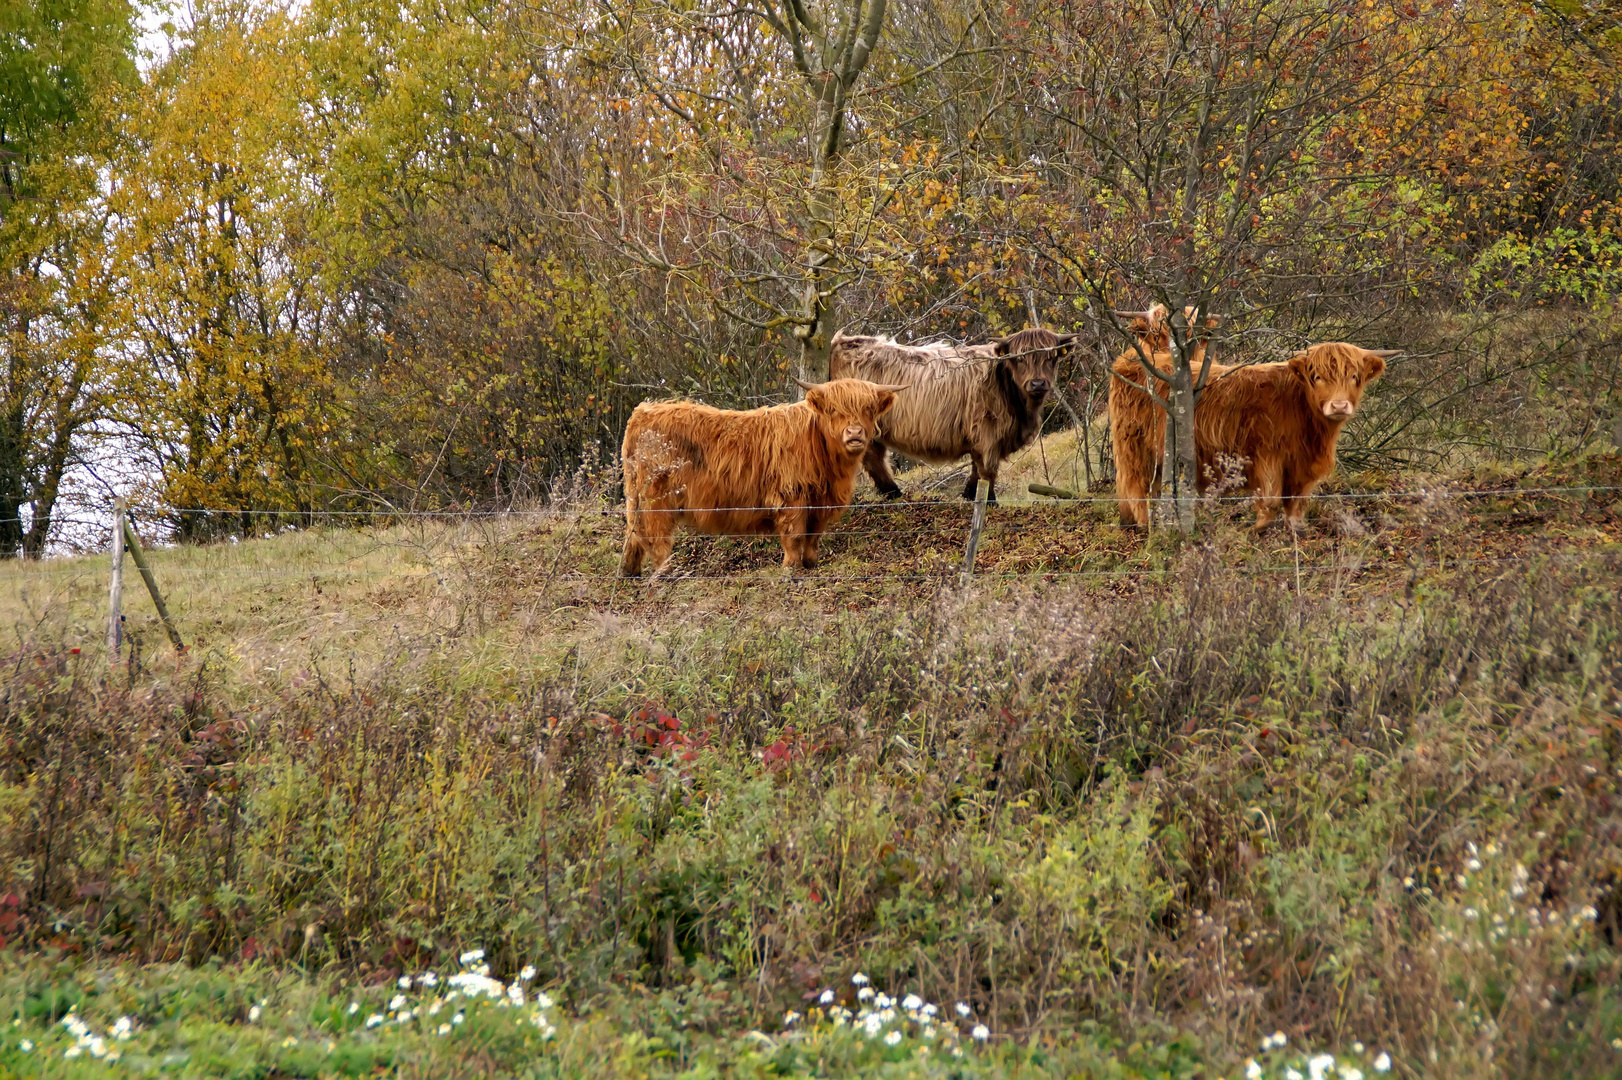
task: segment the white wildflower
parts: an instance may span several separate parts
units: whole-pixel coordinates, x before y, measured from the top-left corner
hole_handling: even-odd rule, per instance
[[[435,999],[430,1005],[427,1011],[427,1015],[432,1016],[438,1014],[443,1007],[444,1003],[441,999]]]
[[[1350,1065],[1345,1065],[1339,1070],[1339,1074],[1342,1080],[1363,1080],[1364,1075],[1361,1069],[1355,1067]]]
[[[61,1025],[77,1038],[81,1038],[88,1034],[88,1028],[74,1013],[70,1012],[60,1021]]]
[[[250,1008],[247,1018],[250,1023],[257,1023],[262,1013],[261,1006],[255,1005]]]
[[[1285,1080],[1303,1080],[1302,1073],[1292,1067],[1285,1070]]]
[[[869,981],[868,977],[864,974],[859,972],[852,976],[851,980],[852,984],[859,986],[866,985]]]
[[[546,992],[539,992],[536,996],[535,1001],[538,1007],[542,1009],[549,1009],[554,1006],[554,1002]]]
[[[1475,908],[1471,907],[1464,908],[1462,913],[1464,918],[1471,920],[1476,919],[1478,914]]]
[[[412,983],[411,976],[401,975],[397,981],[397,985],[400,990],[410,990]]]
[[[34,1047],[34,1043],[30,1040],[24,1038],[19,1045],[20,1052],[27,1053],[32,1051]]]
[[[1261,1080],[1263,1073],[1262,1067],[1253,1058],[1247,1060],[1245,1071],[1246,1080]]]
[[[431,988],[435,987],[438,982],[437,974],[433,971],[429,971],[417,977],[420,985]]]
[[[932,1003],[925,1003],[921,1010],[925,1016],[932,1017],[936,1016],[939,1011],[938,1007]]]
[[[908,994],[903,999],[901,1003],[903,1008],[909,1011],[917,1011],[921,1009],[924,1003],[921,998],[914,994]]]
[[[359,1008],[358,1002],[352,1001],[348,1007],[347,1014],[352,1016],[358,1012]]]
[[[476,971],[470,971],[451,976],[446,983],[454,989],[473,997],[483,996],[499,1001],[507,994],[507,988],[500,982]]]
[[[972,1012],[970,1006],[961,1001],[955,1004],[955,1008],[959,1016],[966,1018],[970,1016]]]
[[[1479,859],[1471,858],[1467,863],[1467,869],[1473,872],[1481,870],[1482,864]]]
[[[403,1006],[407,1000],[404,995],[397,994],[390,999],[387,1007],[390,1012],[397,1010]]]
[[[521,984],[515,982],[507,988],[506,994],[508,999],[516,1006],[522,1006],[525,1001],[525,994]]]
[[[448,1034],[452,1029],[451,1025],[447,1023],[441,1023],[436,1030],[438,1035],[442,1036]]]
[[[459,960],[460,964],[466,966],[477,963],[485,958],[485,951],[481,948],[471,950],[460,955]]]
[[[1365,1052],[1365,1046],[1359,1041],[1355,1041],[1350,1045],[1353,1052],[1360,1055]]]
[[[99,1037],[91,1037],[86,1044],[92,1056],[99,1059],[106,1055],[107,1049],[103,1040]]]
[[[870,986],[862,986],[857,993],[858,1000],[863,1001],[868,1001],[874,997],[874,992]]]
[[[882,1010],[894,1006],[894,999],[881,992],[877,994],[874,1000],[875,1007]]]
[[[1311,1080],[1323,1080],[1329,1069],[1333,1067],[1336,1062],[1332,1054],[1319,1054],[1309,1059],[1307,1063]]]
[[[793,1025],[801,1019],[801,1015],[797,1012],[793,1010],[788,1010],[783,1017],[783,1026],[788,1027]]]
[[[976,1024],[971,1031],[971,1037],[978,1041],[985,1041],[989,1038],[990,1032],[988,1027],[983,1024]]]
[[[65,1050],[63,1056],[66,1059],[71,1059],[79,1057],[83,1051],[82,1047],[75,1045]]]
[[[520,972],[518,976],[519,980],[523,982],[527,982],[533,979],[536,974],[536,968],[532,965],[526,965]]]
[[[1596,908],[1590,905],[1582,908],[1579,914],[1580,918],[1585,921],[1595,921],[1597,918],[1597,912]]]
[[[370,1029],[380,1026],[386,1019],[380,1014],[374,1013],[369,1016],[365,1023],[366,1028]]]
[[[1382,1051],[1374,1060],[1372,1064],[1373,1069],[1377,1072],[1382,1073],[1388,1072],[1392,1065],[1392,1061],[1388,1053]]]
[[[414,1015],[412,1010],[408,1009],[404,1009],[399,1012],[397,1019],[399,1023],[404,1023],[410,1020]]]
[[[883,1027],[883,1022],[881,1018],[875,1014],[866,1017],[863,1023],[868,1038],[876,1037]]]
[[[823,992],[819,998],[819,1004],[826,1005],[833,1003],[835,999],[835,994],[832,989],[828,989]]]
[[[126,1041],[131,1037],[133,1025],[129,1017],[121,1015],[115,1022],[109,1033],[119,1041]]]
[[[884,1042],[888,1045],[893,1047],[899,1044],[902,1040],[902,1033],[898,1030],[891,1030],[884,1038]]]
[[[464,1022],[465,1018],[464,1014],[461,1012],[457,1012],[452,1018],[451,1023],[454,1025],[460,1025]]]

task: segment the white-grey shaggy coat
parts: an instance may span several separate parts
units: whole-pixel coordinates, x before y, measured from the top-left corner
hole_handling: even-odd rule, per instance
[[[931,463],[953,463],[968,454],[973,465],[963,496],[972,500],[979,478],[991,484],[990,501],[995,502],[995,485],[1001,462],[1033,440],[1040,428],[1042,407],[1056,382],[1058,361],[1074,344],[1076,335],[1029,328],[989,343],[959,346],[943,343],[904,345],[886,337],[836,335],[831,345],[830,378],[855,378],[908,386],[882,420],[878,437],[871,443],[862,465],[886,499],[902,495],[886,460],[886,448]]]

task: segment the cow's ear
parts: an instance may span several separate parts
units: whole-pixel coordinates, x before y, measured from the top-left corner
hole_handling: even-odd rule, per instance
[[[874,416],[885,414],[894,404],[897,396],[893,391],[885,390],[877,393]]]
[[[1365,381],[1371,381],[1378,378],[1384,373],[1386,366],[1386,356],[1395,354],[1395,350],[1365,350],[1363,372]]]
[[[1010,336],[997,339],[993,344],[994,355],[1000,357],[1004,357],[1008,356],[1011,348],[1011,334]]]
[[[814,411],[824,415],[828,414],[828,404],[826,392],[821,385],[814,385],[806,388],[805,401]]]
[[[1075,333],[1057,335],[1057,343],[1056,348],[1058,357],[1063,358],[1079,343],[1080,335]]]
[[[1310,383],[1308,368],[1308,356],[1306,352],[1294,354],[1288,361],[1288,366],[1298,379],[1305,383]]]

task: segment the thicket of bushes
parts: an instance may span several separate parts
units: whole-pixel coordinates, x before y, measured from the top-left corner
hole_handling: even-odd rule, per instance
[[[1622,627],[1614,575],[1567,566],[1519,566],[1499,577],[1419,581],[1401,598],[1303,593],[1192,553],[1166,589],[1106,602],[1062,584],[996,595],[947,596],[861,617],[675,627],[653,639],[617,638],[613,695],[579,701],[569,665],[474,685],[430,656],[401,652],[386,678],[316,680],[276,697],[235,698],[203,671],[186,686],[109,679],[46,640],[14,652],[0,698],[0,934],[25,949],[131,961],[259,961],[389,980],[484,946],[498,976],[535,964],[540,984],[576,1011],[645,1001],[647,1017],[677,1009],[684,1055],[715,1034],[765,1024],[862,970],[885,992],[969,1003],[999,1032],[1041,1036],[1093,1019],[1110,1031],[1156,1020],[1241,1051],[1279,1025],[1326,1045],[1380,1044],[1424,1075],[1596,1075],[1615,1068],[1622,856]]]

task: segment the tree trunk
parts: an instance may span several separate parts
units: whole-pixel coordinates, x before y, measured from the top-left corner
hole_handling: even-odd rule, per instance
[[[1181,373],[1173,404],[1174,411],[1177,416],[1179,437],[1176,449],[1175,476],[1175,492],[1177,529],[1186,536],[1193,536],[1196,528],[1195,515],[1195,503],[1198,491],[1198,476],[1197,447],[1194,435],[1194,414],[1196,399],[1193,372]]]
[[[830,128],[839,121],[827,113],[826,103],[819,102],[819,137],[811,175],[811,189],[808,200],[811,234],[807,255],[806,282],[800,314],[805,321],[798,331],[802,348],[798,375],[802,381],[815,384],[827,381],[829,374],[829,357],[834,317],[835,293],[828,285],[834,227],[834,198],[828,187],[828,173],[838,157],[837,132]],[[835,142],[830,154],[828,142]]]
[[[808,383],[820,383],[828,380],[835,292],[829,282],[835,229],[835,198],[831,186],[831,175],[841,156],[843,128],[843,94],[838,77],[830,73],[817,94],[815,135],[807,205],[810,228],[806,259],[806,282],[800,314],[805,321],[798,330],[802,349],[798,377]]]
[[[1160,470],[1161,492],[1158,502],[1161,522],[1185,535],[1193,535],[1195,529],[1194,502],[1196,495],[1197,458],[1193,432],[1195,398],[1194,377],[1184,350],[1178,348],[1174,337],[1171,347],[1174,360],[1170,385],[1161,385],[1168,404]]]
[[[0,413],[0,558],[11,558],[22,554],[24,532],[21,510],[27,503],[27,456],[25,418],[20,405]]]
[[[843,20],[816,17],[811,5],[798,0],[787,0],[781,5],[769,1],[761,15],[791,47],[795,67],[814,97],[815,111],[807,201],[809,228],[804,285],[796,334],[801,343],[800,380],[816,384],[828,380],[831,337],[837,329],[834,317],[835,295],[838,284],[834,279],[836,201],[832,178],[842,154],[847,97],[866,66],[883,28],[888,0],[856,0],[852,0]]]

